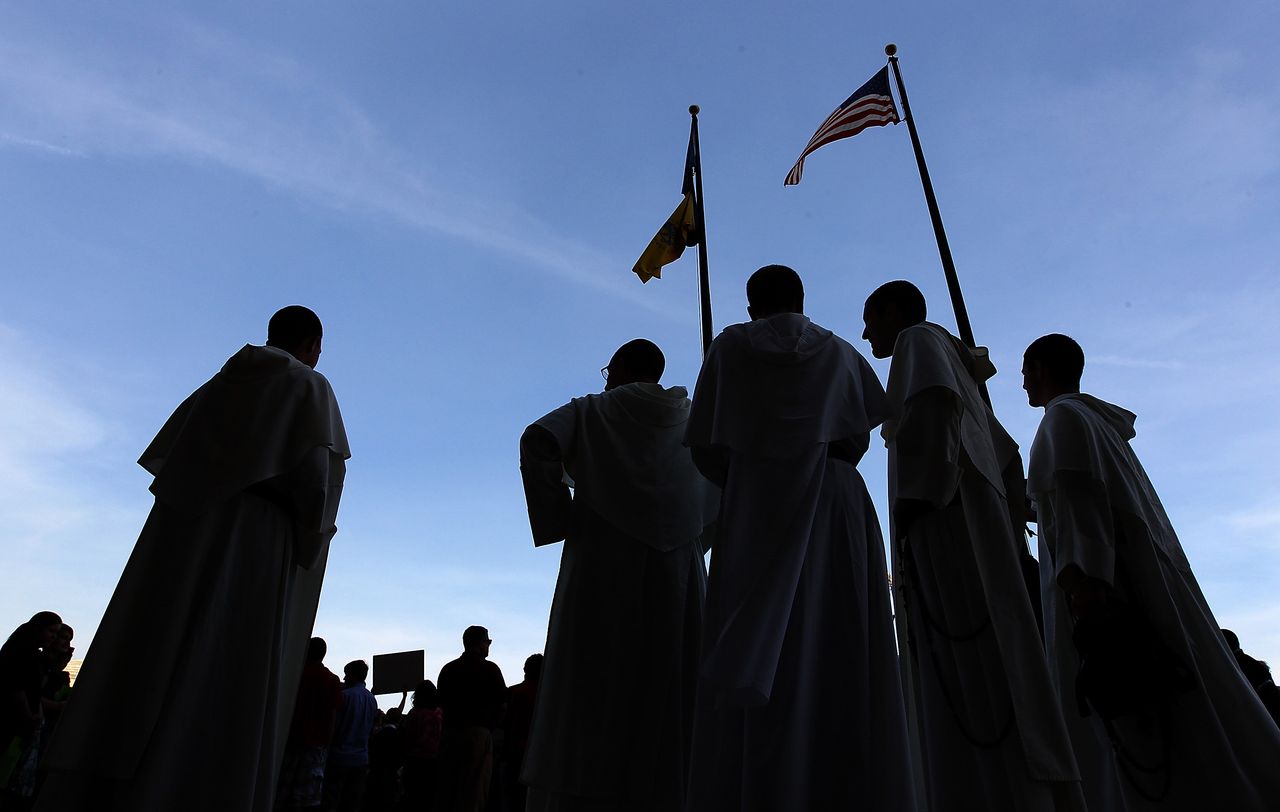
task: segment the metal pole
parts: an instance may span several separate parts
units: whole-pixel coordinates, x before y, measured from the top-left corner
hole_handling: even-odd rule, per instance
[[[902,104],[904,120],[908,128],[947,284],[961,339],[970,347],[977,347],[974,336],[933,188],[899,68],[896,45],[888,44],[885,49]],[[983,398],[990,406],[990,398],[984,382],[979,382],[979,388]]]
[[[698,238],[700,315],[703,353],[705,357],[709,351],[713,336],[711,302],[709,288],[709,279],[701,162],[698,123],[699,105],[690,105],[689,110],[691,117],[691,142],[693,146],[694,197],[696,226]]]

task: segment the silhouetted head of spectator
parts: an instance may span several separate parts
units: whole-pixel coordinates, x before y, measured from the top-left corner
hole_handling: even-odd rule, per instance
[[[923,295],[915,285],[905,280],[887,282],[874,290],[866,300],[863,311],[864,330],[861,337],[870,343],[873,356],[877,358],[887,358],[892,356],[898,335],[907,328],[925,321],[927,317],[927,307]]]
[[[434,683],[430,680],[423,680],[416,688],[413,695],[413,707],[418,707],[426,709],[435,709],[439,707],[438,689]]]
[[[306,659],[306,662],[310,664],[321,663],[327,654],[327,643],[323,638],[317,637],[312,637],[309,642]]]
[[[797,272],[787,266],[774,264],[762,267],[753,273],[747,283],[748,313],[752,320],[764,319],[776,315],[787,313],[804,314],[804,290],[802,281]]]
[[[1049,334],[1035,340],[1025,351],[1022,369],[1024,389],[1027,393],[1029,405],[1033,407],[1043,407],[1060,395],[1080,392],[1080,381],[1085,364],[1084,354],[1079,344],[1069,337],[1061,334]]]
[[[1221,633],[1228,643],[1229,647],[1233,653],[1241,651],[1241,645],[1237,635],[1233,631],[1226,629],[1220,629]]]
[[[368,676],[369,670],[368,664],[362,660],[356,660],[348,663],[344,666],[344,680],[348,685],[364,682]]]
[[[267,345],[290,353],[300,362],[314,369],[318,362],[322,349],[322,325],[317,315],[309,309],[300,305],[290,305],[278,311],[269,319]]]
[[[403,712],[398,708],[392,708],[386,711],[384,719],[384,725],[398,725],[402,720]]]
[[[49,611],[37,612],[30,620],[16,628],[3,645],[3,649],[6,653],[15,652],[30,654],[37,650],[48,651],[56,644],[58,634],[62,625],[62,620],[56,613]]]
[[[491,643],[487,629],[481,626],[470,626],[464,631],[463,636],[464,651],[469,654],[479,655],[487,658],[489,654]]]
[[[625,343],[615,352],[604,371],[606,375],[606,391],[628,384],[637,382],[658,383],[665,369],[665,358],[659,347],[648,339],[638,338]]]
[[[532,683],[536,683],[539,681],[544,659],[544,655],[540,653],[536,653],[531,655],[525,660],[523,668],[525,680]]]

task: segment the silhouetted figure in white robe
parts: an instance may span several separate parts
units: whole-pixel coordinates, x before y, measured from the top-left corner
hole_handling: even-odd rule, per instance
[[[693,696],[706,577],[703,553],[716,512],[718,493],[696,470],[683,438],[690,405],[684,388],[659,385],[665,362],[660,349],[649,341],[637,339],[622,346],[608,363],[606,391],[575,399],[530,425],[521,439],[521,463],[534,542],[539,546],[564,540],[559,577],[552,605],[545,656],[521,779],[528,787],[527,810],[679,811],[684,805]]]
[[[1034,341],[1024,355],[1024,384],[1030,405],[1046,409],[1030,453],[1028,488],[1037,510],[1047,644],[1057,691],[1061,696],[1092,810],[1227,810],[1249,812],[1280,809],[1280,731],[1241,672],[1197,583],[1167,515],[1131,444],[1135,414],[1078,391],[1085,356],[1074,340],[1056,333]],[[1114,648],[1099,647],[1085,660],[1089,670],[1105,677],[1093,698],[1089,679],[1076,683],[1083,666],[1073,638],[1083,627],[1103,642],[1115,635]],[[1109,723],[1102,718],[1109,702],[1118,705]],[[1191,679],[1176,679],[1185,670]]]
[[[690,779],[689,812],[865,809],[886,812],[915,809],[882,538],[872,502],[856,467],[883,412],[883,392],[870,366],[850,344],[803,316],[803,286],[794,271],[783,266],[765,266],[746,285],[751,322],[728,326],[712,344],[698,381],[687,438],[701,471],[724,487],[716,543],[712,555]]]
[[[246,345],[175,411],[138,462],[154,475],[155,504],[102,619],[49,752],[50,773],[37,808],[43,812],[70,810],[253,812],[270,810],[315,614],[349,449],[339,409],[327,379],[313,370],[321,351],[321,324],[312,311],[292,305],[271,317],[267,346]]]
[[[924,297],[907,281],[883,284],[868,299],[864,309],[865,335],[876,358],[892,357],[883,434],[889,453],[888,479],[897,620],[909,714],[930,810],[1076,810],[1083,804],[1079,778],[1020,566],[1023,495],[1022,467],[1017,447],[980,396],[979,383],[995,373],[984,352],[971,350],[940,326],[927,322]]]

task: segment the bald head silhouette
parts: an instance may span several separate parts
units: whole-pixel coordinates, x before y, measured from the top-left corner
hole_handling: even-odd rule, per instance
[[[266,345],[289,353],[312,369],[317,365],[321,350],[323,330],[319,317],[310,309],[300,305],[290,305],[279,310],[269,319]]]
[[[658,384],[665,369],[665,358],[659,347],[650,340],[638,338],[625,343],[615,352],[608,365],[608,378],[605,389],[608,391],[630,383],[644,382]]]
[[[748,303],[748,313],[753,320],[763,319],[775,315],[786,313],[803,314],[804,294],[803,284],[798,274],[790,267],[775,264],[762,267],[753,273],[748,280],[746,288]]]

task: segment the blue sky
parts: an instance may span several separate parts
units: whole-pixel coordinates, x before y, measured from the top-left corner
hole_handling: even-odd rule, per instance
[[[517,439],[524,425],[573,396],[600,388],[599,369],[620,342],[646,335],[668,351],[667,383],[693,385],[699,357],[693,256],[643,288],[628,269],[678,199],[690,103],[700,104],[716,327],[745,318],[743,282],[758,265],[783,261],[806,278],[810,315],[859,345],[861,301],[880,281],[907,277],[925,289],[938,322],[953,325],[905,126],[874,129],[811,155],[800,187],[783,189],[785,173],[821,119],[883,64],[882,45],[895,40],[977,334],[1003,370],[991,387],[998,414],[1026,449],[1039,416],[1020,395],[1020,351],[1043,332],[1069,332],[1086,347],[1086,389],[1139,413],[1137,448],[1162,495],[1213,609],[1255,654],[1280,663],[1280,426],[1274,401],[1279,385],[1280,68],[1271,40],[1280,11],[1268,2],[999,4],[655,3],[636,5],[549,2],[473,4],[0,4],[0,438],[0,509],[6,528],[0,584],[0,621],[10,628],[41,607],[62,611],[85,648],[150,506],[147,475],[133,463],[172,409],[246,341],[262,342],[269,313],[294,301],[312,306],[327,324],[322,370],[339,394],[354,452],[316,630],[330,640],[330,663],[425,645],[430,676],[458,652],[465,625],[487,624],[508,680],[542,643],[559,550],[531,548],[517,469]],[[861,466],[883,514],[884,452],[876,443]]]

